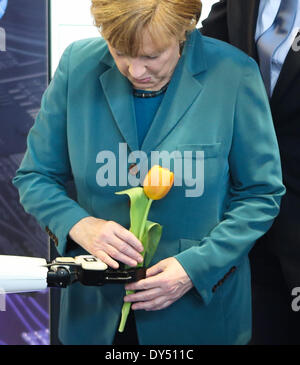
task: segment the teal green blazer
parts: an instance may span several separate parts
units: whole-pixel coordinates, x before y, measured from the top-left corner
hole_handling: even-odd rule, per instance
[[[127,143],[127,154],[140,149],[149,157],[152,151],[193,151],[185,159],[190,173],[196,174],[197,164],[202,163],[201,194],[190,197],[185,193],[191,189],[192,175],[179,186],[174,186],[165,198],[152,204],[149,219],[163,225],[163,235],[152,264],[172,255],[180,262],[195,286],[191,290],[168,308],[158,311],[136,311],[135,316],[140,344],[246,344],[251,336],[251,297],[248,253],[256,240],[268,230],[279,211],[280,201],[285,189],[282,183],[279,153],[268,102],[256,63],[244,53],[225,43],[205,37],[195,30],[189,36],[161,105],[141,147],[138,143],[131,84],[118,70],[103,39],[99,38],[78,41],[69,46],[64,53],[54,77],[43,97],[40,111],[28,138],[28,148],[14,181],[19,190],[21,202],[27,212],[35,216],[40,224],[53,237],[60,255],[74,256],[85,252],[79,247],[67,248],[67,236],[71,227],[81,219],[90,215],[119,223],[129,229],[129,209],[127,196],[113,194],[132,186],[100,186],[97,182],[97,173],[102,166],[97,157],[100,151],[111,151],[116,157],[116,164],[125,157],[120,155],[120,143]],[[60,340],[65,344],[111,344],[119,322],[125,287],[118,284],[99,287],[87,287],[77,283],[62,291],[59,331]],[[77,194],[77,202],[67,196],[65,184],[74,177]],[[127,165],[121,164],[120,169],[129,167],[130,160]],[[176,156],[169,168],[174,169]],[[118,183],[119,166],[115,175]]]

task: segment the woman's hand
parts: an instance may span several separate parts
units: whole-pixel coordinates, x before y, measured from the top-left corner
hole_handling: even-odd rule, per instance
[[[143,309],[147,311],[150,311],[163,309],[169,306],[184,295],[188,291],[193,287],[193,285],[190,279],[181,265],[175,258],[171,257],[159,262],[155,265],[147,269],[146,278],[134,283],[126,284],[125,289],[128,290],[138,290],[139,292],[125,296],[124,301],[133,303],[131,307],[133,309]]]
[[[142,243],[128,230],[123,227],[119,224],[113,221],[108,221],[92,217],[88,217],[81,220],[73,226],[69,233],[69,236],[91,254],[101,260],[109,266],[115,269],[119,267],[118,261],[133,267],[144,260],[140,253],[143,249]]]

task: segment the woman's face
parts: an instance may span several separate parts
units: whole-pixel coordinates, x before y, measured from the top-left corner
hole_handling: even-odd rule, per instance
[[[110,52],[120,72],[129,79],[134,88],[138,89],[155,91],[160,89],[169,82],[180,57],[180,50],[179,43],[175,38],[171,40],[169,46],[161,51],[158,51],[152,41],[150,36],[145,32],[143,36],[143,43],[140,51],[137,57],[131,57],[121,53],[116,49],[115,49],[108,44]]]

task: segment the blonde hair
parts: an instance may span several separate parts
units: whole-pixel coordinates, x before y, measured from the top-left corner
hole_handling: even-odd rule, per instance
[[[154,44],[160,49],[167,47],[171,43],[171,38],[176,38],[180,43],[186,40],[186,33],[194,30],[200,17],[202,7],[201,0],[92,0],[91,11],[95,23],[104,39],[114,48],[123,53],[133,57],[137,56],[142,44],[143,31],[147,30]]]

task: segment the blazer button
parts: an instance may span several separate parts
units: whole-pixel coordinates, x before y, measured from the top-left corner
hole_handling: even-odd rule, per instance
[[[134,176],[138,174],[137,173],[139,172],[137,165],[138,164],[131,164],[129,167],[129,173]]]
[[[56,236],[52,235],[51,238],[52,241],[54,242],[55,246],[58,246],[58,240]]]

